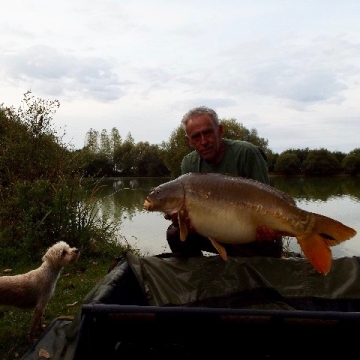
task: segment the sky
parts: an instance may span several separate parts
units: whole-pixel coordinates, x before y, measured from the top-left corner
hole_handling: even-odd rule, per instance
[[[84,145],[87,132],[91,129],[110,133],[115,126],[124,140],[130,133],[136,143],[143,140],[156,145],[168,140],[186,112],[195,106],[207,106],[213,108],[221,119],[234,119],[248,129],[256,129],[259,136],[268,140],[268,146],[275,154],[290,149],[325,149],[347,153],[360,146],[360,1],[356,0],[170,0],[90,0],[3,0],[0,27],[0,105],[18,108],[28,90],[37,98],[60,101],[60,106],[53,118],[53,126],[65,134],[63,142],[80,150]]]

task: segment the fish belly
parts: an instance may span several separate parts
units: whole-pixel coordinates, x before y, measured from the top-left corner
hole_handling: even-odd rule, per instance
[[[257,222],[252,218],[251,214],[239,213],[239,208],[225,204],[218,204],[208,207],[198,206],[193,204],[188,206],[187,209],[191,224],[198,233],[204,236],[218,241],[224,243],[235,244],[248,243],[256,240],[256,230],[258,226]]]

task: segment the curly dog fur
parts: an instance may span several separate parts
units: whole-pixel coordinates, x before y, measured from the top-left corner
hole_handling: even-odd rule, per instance
[[[34,341],[35,334],[37,326],[41,326],[41,321],[47,305],[53,294],[56,286],[57,281],[63,268],[76,262],[80,254],[78,248],[71,248],[66,242],[60,241],[49,248],[42,258],[43,263],[40,267],[23,274],[8,276],[0,276],[0,305],[8,305],[23,308],[34,308],[34,311],[30,326],[29,335],[28,337],[30,342]]]

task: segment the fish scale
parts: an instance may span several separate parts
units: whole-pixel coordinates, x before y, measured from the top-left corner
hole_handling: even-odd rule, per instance
[[[259,228],[265,228],[276,234],[295,237],[305,256],[317,271],[326,275],[331,269],[332,254],[330,248],[357,235],[355,230],[334,219],[298,208],[291,196],[271,186],[254,180],[241,177],[214,173],[188,173],[156,187],[147,197],[144,202],[144,208],[149,211],[158,211],[170,215],[178,213],[181,239],[185,240],[191,226],[200,234],[208,238],[224,260],[228,259],[222,243],[239,244],[256,241],[256,235]]]

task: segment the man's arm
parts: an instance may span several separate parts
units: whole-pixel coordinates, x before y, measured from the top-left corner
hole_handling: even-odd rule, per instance
[[[246,173],[246,177],[268,184],[270,183],[270,180],[268,170],[268,165],[259,148],[255,146],[247,149],[247,160]]]

